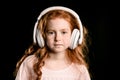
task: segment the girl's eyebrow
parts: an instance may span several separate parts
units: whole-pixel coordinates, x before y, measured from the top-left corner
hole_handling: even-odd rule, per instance
[[[47,28],[47,30],[56,30],[53,28]],[[67,28],[62,28],[64,29],[59,29],[62,30],[70,30]]]
[[[68,31],[70,29],[61,29],[61,31]]]
[[[60,31],[69,31],[69,29],[60,29]],[[53,29],[47,29],[46,31],[48,32],[49,31],[56,31]]]

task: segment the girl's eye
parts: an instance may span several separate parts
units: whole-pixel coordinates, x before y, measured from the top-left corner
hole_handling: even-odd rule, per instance
[[[52,31],[46,32],[50,35],[55,33]]]
[[[62,34],[66,34],[68,32],[64,31],[63,30]]]

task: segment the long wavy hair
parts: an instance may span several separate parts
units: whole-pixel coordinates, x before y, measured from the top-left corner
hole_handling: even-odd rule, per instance
[[[32,43],[26,51],[25,49],[25,53],[21,59],[17,62],[15,74],[16,74],[21,64],[27,56],[34,54],[38,60],[37,63],[34,63],[33,68],[33,69],[37,76],[36,80],[41,80],[42,73],[41,70],[42,67],[45,63],[44,62],[48,55],[48,48],[46,44],[45,45],[43,48],[40,48],[38,44],[36,44]],[[83,30],[83,37],[82,44],[77,46],[74,50],[72,50],[68,48],[67,51],[67,55],[68,57],[71,61],[72,62],[79,64],[83,64],[88,68],[89,68],[88,63],[89,65],[88,61],[88,57],[87,55],[89,52],[88,45],[90,42],[90,38],[88,34],[88,31],[84,25]],[[54,11],[50,11],[43,16],[42,17],[39,21],[38,26],[37,25],[38,29],[40,29],[42,35],[45,41],[46,37],[45,34],[47,25],[49,20],[57,18],[62,18],[68,21],[71,25],[70,30],[71,28],[71,31],[75,28],[79,29],[80,27],[75,17],[71,14],[65,11],[59,10],[52,10]]]

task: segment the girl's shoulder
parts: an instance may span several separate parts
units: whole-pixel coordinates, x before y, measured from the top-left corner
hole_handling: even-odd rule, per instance
[[[82,64],[75,64],[76,67],[80,74],[79,77],[81,80],[92,80],[90,79],[91,77],[87,66]]]
[[[28,58],[27,56],[23,62],[23,64],[29,67],[33,67],[33,64],[37,62],[37,59],[35,55],[29,55]]]
[[[29,55],[29,56],[25,58],[24,62],[28,62],[35,61],[37,58],[36,59],[35,55]]]
[[[77,69],[79,72],[83,73],[88,72],[88,70],[87,66],[86,66],[82,64],[80,64],[74,63],[74,65]]]

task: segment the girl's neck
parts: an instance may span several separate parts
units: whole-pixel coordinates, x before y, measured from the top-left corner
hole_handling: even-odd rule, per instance
[[[49,56],[48,58],[52,60],[65,60],[67,58],[66,53],[67,52],[63,52],[59,53],[49,53],[48,52]]]
[[[67,67],[71,64],[71,62],[67,56],[66,57],[66,53],[49,53],[49,55],[47,59],[45,61],[45,67],[50,69],[55,70],[63,69]]]

